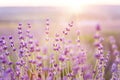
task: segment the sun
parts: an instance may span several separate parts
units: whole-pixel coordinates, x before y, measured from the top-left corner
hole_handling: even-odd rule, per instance
[[[77,14],[83,12],[84,12],[85,8],[85,7],[78,5],[73,5],[71,6],[70,6],[68,10],[70,10],[68,11],[74,14]]]
[[[84,12],[84,11],[87,7],[89,4],[88,5],[83,3],[83,2],[78,1],[70,0],[67,6],[66,7],[70,13],[77,14],[82,13],[80,12]]]

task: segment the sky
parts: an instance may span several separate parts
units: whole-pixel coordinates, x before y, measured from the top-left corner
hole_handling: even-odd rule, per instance
[[[96,5],[120,5],[120,0],[0,0],[0,7],[5,7],[16,6],[20,7],[18,6],[25,6],[23,7],[28,6],[54,6],[57,7],[55,6],[60,7],[66,7],[77,6],[81,6]]]

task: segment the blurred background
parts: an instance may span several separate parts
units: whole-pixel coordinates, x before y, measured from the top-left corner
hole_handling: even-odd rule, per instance
[[[75,27],[79,28],[83,34],[87,33],[92,33],[96,24],[100,24],[100,25],[105,33],[111,33],[118,34],[120,30],[119,25],[120,27],[120,1],[118,0],[83,0],[62,0],[58,1],[54,0],[48,1],[50,0],[11,0],[13,1],[7,0],[0,0],[0,34],[7,34],[8,31],[6,30],[9,30],[9,32],[14,33],[15,26],[16,28],[19,22],[24,24],[31,23],[34,27],[33,26],[33,31],[38,32],[42,32],[44,28],[45,24],[45,20],[48,18],[50,19],[50,23],[53,30],[56,31],[56,29],[60,30],[65,27],[67,26],[67,25],[70,21],[74,21],[74,23]],[[39,31],[36,31],[37,30]]]
[[[58,7],[50,6],[30,7],[29,6],[25,7],[17,7],[13,6],[7,7],[9,6],[1,7],[0,8],[0,35],[5,35],[12,34],[16,33],[16,30],[19,23],[23,23],[25,28],[27,23],[30,23],[32,26],[32,30],[37,37],[41,37],[40,36],[42,32],[43,34],[44,30],[47,17],[49,20],[50,18],[50,28],[52,31],[50,32],[56,32],[61,31],[66,27],[67,27],[70,22],[73,21],[74,23],[74,29],[80,29],[80,31],[82,35],[86,35],[89,34],[88,36],[88,38],[91,33],[93,37],[93,34],[95,30],[95,26],[98,24],[100,25],[105,36],[106,35],[116,35],[116,36],[120,34],[120,5],[88,5],[84,7],[79,7],[77,6],[73,8],[74,7],[63,7],[56,6]],[[39,36],[38,35],[39,33]]]
[[[50,0],[11,0],[13,1],[5,0],[4,1],[0,0],[0,35],[9,36],[7,35],[12,35],[17,37],[17,28],[19,23],[21,23],[23,24],[23,28],[26,28],[27,27],[27,23],[30,23],[32,26],[32,32],[34,35],[38,40],[43,38],[46,24],[46,19],[50,19],[50,35],[51,39],[53,37],[55,33],[59,32],[61,35],[60,31],[61,33],[64,29],[64,28],[68,27],[68,24],[72,21],[74,22],[74,26],[68,36],[69,36],[69,38],[75,39],[75,36],[76,30],[80,30],[81,36],[81,42],[91,46],[94,42],[93,37],[95,33],[95,27],[98,23],[100,25],[102,30],[101,32],[106,39],[105,38],[106,42],[104,43],[108,43],[109,37],[109,36],[113,35],[116,38],[118,46],[119,46],[120,42],[120,36],[119,38],[120,32],[120,1],[118,0],[83,0],[62,0],[58,1],[54,0],[48,1]]]

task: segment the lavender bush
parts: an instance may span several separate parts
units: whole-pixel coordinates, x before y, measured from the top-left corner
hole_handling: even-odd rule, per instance
[[[95,51],[92,55],[93,55],[95,59],[94,64],[92,64],[88,62],[89,56],[87,56],[89,52],[90,51],[83,50],[85,49],[81,46],[80,37],[80,32],[78,29],[74,35],[76,37],[76,41],[73,42],[72,40],[66,37],[74,26],[74,22],[69,23],[67,27],[63,30],[61,35],[59,32],[55,34],[54,39],[52,40],[49,34],[49,30],[50,26],[49,19],[47,19],[46,22],[45,33],[44,37],[45,41],[45,46],[40,45],[39,40],[37,42],[34,38],[34,37],[31,32],[31,24],[27,24],[27,28],[26,32],[24,32],[24,28],[22,24],[18,24],[18,34],[17,34],[19,42],[15,42],[14,37],[13,35],[7,36],[1,36],[0,41],[0,80],[120,80],[120,53],[117,47],[117,45],[114,37],[112,36],[110,37],[110,41],[111,49],[113,50],[106,50],[103,45],[104,39],[101,34],[100,32],[102,28],[98,25],[96,25],[96,32],[94,38],[94,42],[95,48],[94,46]],[[109,72],[111,77],[107,78],[106,77],[106,69],[110,68]],[[112,65],[109,65],[111,59],[112,57]],[[8,41],[6,40],[9,39]]]

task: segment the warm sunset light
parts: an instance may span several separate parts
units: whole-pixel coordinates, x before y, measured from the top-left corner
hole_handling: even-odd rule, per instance
[[[70,0],[72,1],[69,1],[68,5],[64,7],[66,7],[68,11],[69,12],[73,14],[77,14],[81,12],[84,12],[85,8],[90,4],[88,3],[85,4],[81,1],[77,1],[79,0],[74,1]],[[64,5],[63,4],[63,6],[64,6]]]
[[[87,6],[94,5],[119,5],[120,3],[120,1],[116,0],[112,1],[114,0],[58,0],[60,1],[54,0],[11,0],[13,1],[9,0],[0,0],[0,6],[2,6],[11,7],[9,6],[13,7],[17,6],[22,7],[26,7],[30,6],[37,7],[43,6],[44,8],[44,6],[55,7],[62,7],[67,8],[67,10],[71,13],[76,14],[80,12],[84,12],[84,11]]]
[[[0,0],[0,80],[120,80],[120,0]]]

